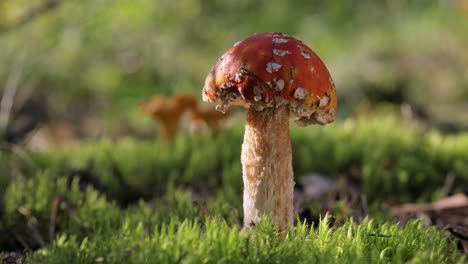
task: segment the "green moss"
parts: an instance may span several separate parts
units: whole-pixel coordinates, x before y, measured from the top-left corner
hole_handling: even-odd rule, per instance
[[[413,128],[406,127],[395,120],[386,116],[372,119],[350,120],[324,127],[297,128],[292,125],[293,163],[296,178],[311,172],[318,172],[333,178],[354,173],[354,177],[360,182],[365,193],[371,201],[382,200],[397,202],[419,199],[428,200],[433,198],[434,191],[441,188],[448,173],[455,177],[455,191],[464,191],[461,186],[467,186],[468,180],[468,134],[444,136],[434,131],[426,133],[422,133]],[[49,170],[52,174],[65,175],[73,168],[84,168],[91,159],[94,165],[91,171],[107,188],[109,198],[124,202],[132,197],[128,192],[128,186],[122,185],[113,168],[117,168],[127,184],[133,187],[140,197],[151,197],[163,193],[168,183],[184,187],[200,186],[212,192],[220,190],[228,194],[226,200],[234,201],[238,192],[230,193],[231,189],[240,190],[242,186],[240,158],[243,130],[239,128],[208,136],[180,135],[172,142],[164,144],[159,142],[145,142],[128,139],[113,142],[106,140],[100,142],[84,143],[42,153],[31,153],[31,158],[40,170]]]
[[[353,170],[370,202],[371,215],[377,218],[358,224],[348,221],[349,212],[338,203],[333,212],[345,224],[331,229],[325,219],[315,229],[300,223],[283,236],[277,236],[272,225],[267,220],[248,232],[241,231],[241,194],[242,183],[239,159],[242,139],[242,129],[227,130],[211,136],[180,135],[172,143],[146,142],[127,139],[116,142],[105,141],[75,145],[40,153],[25,153],[28,161],[15,155],[3,156],[4,165],[15,169],[14,181],[6,171],[1,174],[5,183],[0,229],[5,235],[0,238],[0,247],[18,248],[18,238],[31,249],[42,248],[28,256],[28,261],[54,263],[90,263],[96,261],[142,263],[166,263],[175,262],[198,263],[227,262],[268,263],[272,261],[302,263],[318,262],[353,263],[385,262],[444,263],[455,262],[455,247],[442,232],[424,228],[420,222],[411,222],[404,226],[389,222],[389,217],[379,210],[379,201],[429,200],[436,197],[448,173],[455,177],[455,191],[460,191],[468,180],[468,154],[462,150],[468,149],[468,135],[445,136],[436,132],[420,133],[417,129],[407,128],[390,118],[351,120],[326,127],[292,128],[292,137],[296,178],[313,171],[333,177],[345,176]],[[71,168],[85,168],[91,159],[94,165],[87,169],[103,185],[98,190],[66,177]],[[58,204],[56,213],[53,204]]]
[[[248,232],[244,232],[237,227],[228,225],[223,219],[215,218],[201,222],[188,219],[171,221],[148,229],[143,222],[131,223],[125,220],[120,228],[111,233],[91,237],[80,240],[73,236],[63,234],[50,247],[42,249],[30,256],[30,261],[44,261],[48,263],[91,263],[101,260],[110,263],[264,263],[280,262],[309,263],[315,262],[324,263],[405,263],[409,262],[420,263],[444,263],[455,262],[455,248],[453,244],[448,243],[446,235],[435,230],[423,228],[421,222],[411,222],[402,227],[396,224],[376,225],[367,220],[360,225],[350,222],[333,230],[328,226],[327,219],[323,219],[318,229],[311,229],[302,224],[292,229],[285,235],[277,235],[272,224],[266,221]]]
[[[236,215],[228,213],[233,210],[224,200],[210,201],[205,207],[214,217],[206,215],[206,212],[192,202],[191,193],[175,189],[170,191],[166,197],[149,204],[141,202],[124,209],[120,209],[91,189],[81,192],[75,182],[69,191],[61,179],[51,188],[45,188],[44,184],[52,182],[46,172],[27,180],[20,180],[10,185],[7,192],[7,223],[11,228],[29,225],[22,222],[31,222],[32,217],[36,218],[35,228],[40,232],[36,235],[30,235],[26,243],[32,244],[36,237],[43,237],[50,245],[28,255],[26,259],[27,263],[91,263],[103,261],[109,263],[261,263],[281,262],[308,263],[314,262],[325,263],[378,263],[382,262],[403,263],[450,263],[456,261],[456,247],[454,243],[449,242],[447,235],[434,229],[426,229],[420,221],[411,221],[403,226],[389,222],[376,223],[368,218],[359,224],[349,220],[339,227],[331,227],[327,216],[315,227],[309,227],[304,221],[284,234],[278,234],[270,221],[266,219],[249,231],[243,231],[237,223]],[[56,234],[52,241],[47,241],[47,236],[50,220],[50,205],[58,194],[66,198],[67,203],[59,207],[56,224]],[[22,233],[24,238],[28,238],[26,233]]]

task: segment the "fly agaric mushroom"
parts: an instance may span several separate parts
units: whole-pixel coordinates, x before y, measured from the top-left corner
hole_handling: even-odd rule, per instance
[[[203,100],[218,103],[217,109],[223,111],[230,105],[242,105],[248,107],[241,157],[244,187],[243,201],[244,217],[244,226],[248,227],[260,221],[263,215],[270,216],[281,232],[293,223],[293,179],[292,158],[289,128],[289,117],[294,117],[298,126],[306,126],[310,124],[319,124],[324,125],[335,120],[337,101],[335,88],[331,77],[325,65],[314,52],[299,40],[281,33],[260,33],[251,36],[235,44],[222,55],[207,76],[203,90]]]

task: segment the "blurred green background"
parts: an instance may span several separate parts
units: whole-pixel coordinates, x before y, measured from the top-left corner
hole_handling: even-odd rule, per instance
[[[340,223],[351,217],[356,220],[369,216],[379,221],[394,220],[395,215],[389,215],[388,205],[410,202],[430,202],[453,194],[468,193],[468,30],[468,0],[276,0],[0,0],[0,260],[2,250],[20,252],[42,248],[34,258],[47,259],[46,263],[68,263],[67,258],[78,261],[108,254],[108,248],[125,255],[126,233],[137,234],[142,222],[158,231],[162,224],[182,220],[205,222],[207,209],[234,228],[242,221],[242,185],[240,156],[245,110],[237,108],[221,132],[191,133],[189,121],[184,115],[177,135],[169,142],[154,139],[161,135],[159,126],[139,110],[139,104],[157,95],[166,96],[182,93],[194,96],[204,109],[214,109],[214,105],[200,102],[205,77],[220,55],[236,42],[256,32],[280,31],[300,39],[316,52],[326,64],[335,82],[339,98],[337,122],[325,127],[291,128],[297,197],[299,219],[317,224],[321,216],[330,211]],[[413,246],[415,241],[425,245],[426,251],[412,248],[398,240],[402,236],[396,235],[391,239],[375,237],[377,242],[363,243],[378,249],[359,248],[359,256],[386,255],[387,242],[404,251],[439,256],[441,252],[455,252],[455,243],[447,251],[441,243],[436,245],[437,251],[427,251],[435,237],[405,240]],[[303,181],[315,177],[331,180],[319,199],[307,197],[305,190],[311,183]],[[466,215],[450,217],[449,213],[431,216],[432,222],[444,228],[455,221],[466,221]],[[157,248],[140,256],[153,261],[162,250]],[[189,241],[190,247],[204,244],[185,239],[185,232],[169,241]],[[290,252],[311,253],[299,247]],[[167,247],[173,252],[180,246]]]
[[[204,78],[219,56],[235,42],[256,32],[281,31],[302,40],[321,56],[335,80],[339,97],[339,119],[356,114],[391,111],[448,132],[464,130],[468,124],[468,7],[467,0],[390,0],[382,1],[362,0],[356,1],[334,0],[262,1],[232,0],[98,0],[2,0],[0,4],[0,86],[2,90],[2,116],[0,124],[7,140],[14,141],[43,124],[58,123],[68,124],[78,138],[98,138],[108,136],[137,135],[154,135],[155,126],[149,119],[138,111],[137,104],[157,94],[170,95],[176,92],[192,94],[200,101]]]

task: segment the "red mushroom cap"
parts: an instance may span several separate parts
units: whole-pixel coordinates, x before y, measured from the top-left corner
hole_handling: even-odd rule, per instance
[[[222,55],[211,70],[205,81],[205,85],[203,89],[203,100],[211,102],[220,102],[223,107],[229,104],[251,106],[260,111],[267,107],[277,107],[285,104],[289,105],[290,112],[299,118],[297,122],[300,126],[314,123],[325,124],[335,121],[337,101],[334,83],[326,67],[319,57],[309,48],[299,40],[281,33],[257,33],[235,44]]]

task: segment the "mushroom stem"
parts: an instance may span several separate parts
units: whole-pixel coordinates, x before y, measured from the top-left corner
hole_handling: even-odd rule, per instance
[[[179,121],[181,118],[182,113],[177,111],[178,112],[175,111],[165,115],[161,114],[160,116],[154,118],[155,120],[156,121],[160,124],[159,129],[160,136],[162,140],[168,140],[172,138],[176,133],[179,125]]]
[[[289,127],[289,111],[287,106],[285,105],[276,108],[266,108],[260,112],[251,107],[249,108],[245,127],[244,141],[242,147],[241,159],[243,172],[244,192],[244,199],[243,203],[244,211],[244,226],[248,227],[260,221],[263,215],[272,217],[273,221],[278,227],[280,231],[286,230],[288,226],[293,223],[293,187],[294,185],[292,163],[292,157]]]

